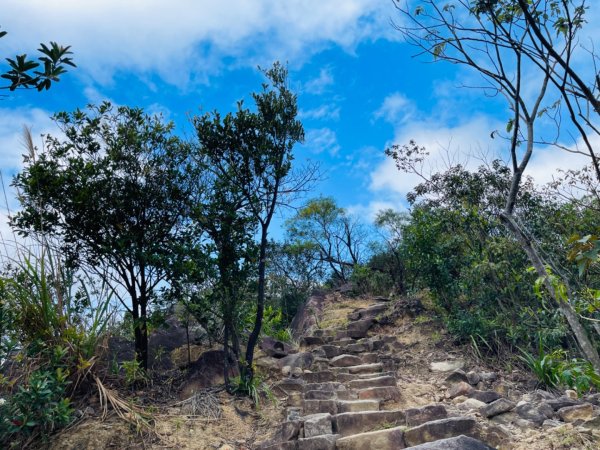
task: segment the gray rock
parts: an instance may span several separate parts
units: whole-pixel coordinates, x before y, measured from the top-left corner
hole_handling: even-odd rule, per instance
[[[336,444],[336,450],[395,450],[403,447],[403,427],[395,427],[382,430],[367,432],[345,437],[338,440]]]
[[[515,410],[518,415],[523,419],[530,421],[536,424],[536,426],[541,426],[544,421],[549,418],[535,405],[528,403],[518,404]]]
[[[292,421],[287,421],[282,424],[280,432],[280,440],[284,442],[298,439],[300,432],[301,426],[301,422],[298,420],[294,420]]]
[[[332,418],[329,413],[320,413],[318,414],[309,415],[304,417],[304,437],[306,438],[323,435],[332,435],[332,424],[331,420]]]
[[[570,399],[567,397],[559,397],[561,398],[547,400],[545,403],[552,407],[554,411],[558,411],[560,409],[567,407],[575,406],[581,404],[582,402],[578,400]]]
[[[481,414],[487,418],[489,418],[511,411],[516,407],[515,403],[505,398],[501,398],[496,400],[484,407],[480,409]]]
[[[335,450],[336,446],[336,442],[339,437],[338,435],[323,435],[307,438],[297,440],[298,449],[307,450]]]
[[[475,435],[478,431],[475,419],[467,417],[454,417],[445,419],[428,422],[424,424],[408,430],[404,434],[406,446],[414,446],[428,442],[442,439],[446,439],[462,435],[471,436]]]
[[[495,450],[494,448],[474,438],[462,435],[446,439],[438,440],[434,442],[430,442],[411,447],[407,447],[407,449],[418,450]]]
[[[465,364],[463,360],[449,360],[451,361],[432,362],[430,365],[430,370],[434,372],[448,372],[464,368]]]
[[[469,384],[473,385],[477,385],[481,380],[481,378],[480,374],[474,371],[469,371],[466,375],[467,380],[466,380]]]
[[[461,382],[468,382],[468,378],[464,371],[460,369],[456,369],[458,370],[455,370],[446,377],[445,381],[450,383]]]
[[[477,390],[468,395],[471,399],[472,398],[476,399],[485,403],[489,403],[493,402],[497,400],[501,397],[497,392],[493,391],[481,391]]]
[[[312,353],[308,352],[302,352],[300,353],[291,354],[278,360],[279,367],[289,366],[292,368],[299,367],[303,369],[308,369],[312,364],[315,358]]]
[[[361,358],[357,356],[353,355],[344,354],[335,357],[330,360],[329,364],[334,367],[345,367],[361,365],[363,362]]]
[[[461,396],[465,396],[469,397],[475,390],[471,385],[466,382],[459,382],[450,387],[446,394],[447,398],[451,398],[450,399]]]
[[[578,420],[588,420],[592,418],[593,412],[593,406],[588,403],[584,404],[566,407],[559,409],[557,413],[560,418],[565,422],[569,423],[574,422]]]
[[[434,405],[429,405],[419,408],[411,408],[404,411],[406,418],[406,424],[411,427],[420,425],[427,422],[447,418],[447,412],[445,407],[440,404],[432,404]]]

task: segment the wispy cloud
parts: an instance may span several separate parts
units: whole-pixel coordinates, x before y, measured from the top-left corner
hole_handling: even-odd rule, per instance
[[[413,102],[406,97],[403,93],[396,92],[386,97],[379,109],[375,111],[373,115],[375,119],[383,119],[386,121],[395,125],[402,123],[414,118],[416,112],[416,108]]]
[[[303,87],[304,92],[311,94],[318,95],[323,94],[330,87],[334,84],[334,78],[332,72],[330,68],[325,68],[320,70],[319,76],[306,82]]]
[[[332,120],[339,120],[340,114],[340,109],[338,106],[330,104],[325,104],[315,108],[307,110],[301,110],[298,115],[300,119]]]
[[[331,156],[336,156],[340,149],[340,145],[338,144],[336,132],[328,128],[320,128],[318,129],[309,129],[306,133],[304,146],[310,151],[315,154],[327,153]]]

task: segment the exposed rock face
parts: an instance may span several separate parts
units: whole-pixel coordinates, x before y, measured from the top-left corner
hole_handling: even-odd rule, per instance
[[[195,393],[204,388],[224,383],[224,355],[222,350],[211,350],[203,353],[198,360],[192,363],[189,368],[186,381],[183,385],[180,396],[183,400],[190,397]],[[237,369],[237,365],[235,361],[230,361],[230,371],[229,375],[232,377],[238,375]]]
[[[313,292],[303,305],[299,308],[291,324],[292,333],[294,338],[298,338],[307,332],[309,328],[315,325],[315,317],[319,317],[323,310],[323,306],[325,299],[325,292],[317,290]]]

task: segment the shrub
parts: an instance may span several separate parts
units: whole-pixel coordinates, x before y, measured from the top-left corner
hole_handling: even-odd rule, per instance
[[[11,446],[19,446],[19,441],[39,434],[44,438],[50,433],[68,424],[72,420],[73,412],[67,393],[67,388],[70,383],[67,379],[68,374],[58,369],[53,372],[48,370],[38,370],[31,373],[27,385],[20,386],[15,394],[4,404],[0,408],[0,441],[6,443],[12,441]]]

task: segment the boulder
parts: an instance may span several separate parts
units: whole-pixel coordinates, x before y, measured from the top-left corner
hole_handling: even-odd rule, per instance
[[[299,353],[291,354],[278,360],[279,367],[290,366],[293,370],[293,368],[298,367],[302,369],[308,369],[312,365],[314,361],[314,357],[312,353],[308,352],[301,352]]]
[[[311,295],[298,309],[290,325],[294,338],[298,338],[306,333],[316,322],[315,317],[320,317],[325,301],[325,292],[320,290],[314,290]]]
[[[558,410],[557,415],[565,422],[574,422],[578,420],[588,420],[592,418],[593,414],[593,406],[587,402],[586,404],[564,407]]]
[[[298,353],[290,344],[280,341],[268,336],[262,338],[259,347],[266,355],[279,359],[287,356],[292,353]]]
[[[532,422],[537,426],[541,426],[543,422],[547,419],[551,418],[553,414],[553,410],[546,405],[546,407],[550,409],[550,413],[544,408],[540,408],[540,405],[535,405],[528,403],[521,403],[516,406],[515,412],[522,418]]]
[[[480,409],[481,414],[486,418],[490,418],[510,411],[516,407],[515,403],[505,398],[500,398],[485,406]]]
[[[368,331],[375,322],[375,320],[371,318],[367,318],[369,319],[360,320],[352,322],[348,325],[348,336],[354,339],[359,339],[363,338],[367,336]]]
[[[186,375],[186,379],[181,389],[180,398],[185,399],[189,398],[195,393],[202,389],[224,383],[223,375],[224,371],[224,354],[222,350],[210,350],[203,353],[198,359],[190,365]],[[229,370],[229,375],[233,377],[238,375],[236,361],[230,361]]]

